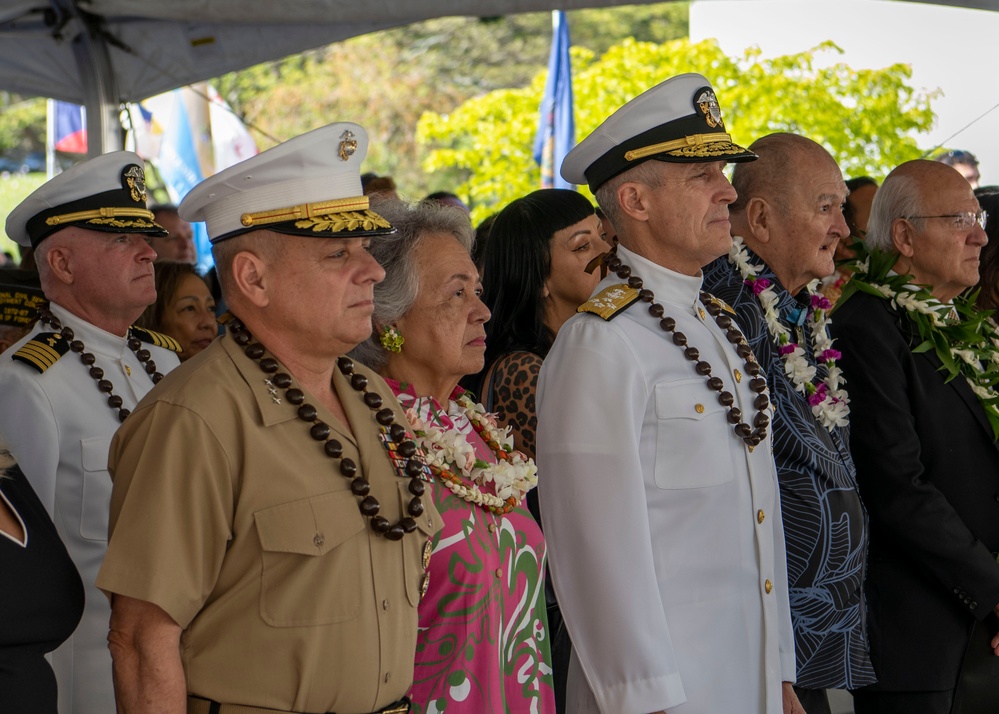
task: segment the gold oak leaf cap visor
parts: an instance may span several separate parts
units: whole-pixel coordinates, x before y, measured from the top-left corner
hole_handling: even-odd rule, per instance
[[[726,130],[716,95],[708,80],[700,74],[688,73],[671,78],[648,90],[619,108],[568,154],[560,167],[562,177],[573,184],[588,184],[592,192],[609,179],[647,160],[686,163],[719,161],[738,162],[756,160],[756,154],[734,143]]]
[[[254,230],[265,229],[288,235],[342,238],[386,235],[396,232],[388,221],[370,209],[368,198],[361,193],[360,167],[369,146],[366,131],[355,123],[341,122],[328,125],[298,136],[237,164],[203,181],[190,191],[179,206],[180,217],[188,221],[205,221],[210,240],[214,243]]]
[[[37,247],[41,241],[62,228],[74,226],[96,231],[123,234],[167,235],[167,230],[153,221],[153,215],[146,207],[147,198],[142,158],[133,152],[117,151],[102,155],[73,166],[45,183],[29,195],[8,215],[5,226],[7,234],[19,245]]]

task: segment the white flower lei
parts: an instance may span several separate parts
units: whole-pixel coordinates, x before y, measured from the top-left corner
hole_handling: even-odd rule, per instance
[[[454,400],[474,429],[497,456],[497,463],[489,463],[477,458],[473,447],[459,429],[445,429],[434,423],[430,416],[425,421],[412,406],[406,411],[414,430],[417,444],[423,447],[431,470],[441,476],[441,482],[459,498],[496,512],[507,512],[522,502],[527,492],[537,485],[537,468],[535,462],[522,453],[513,449],[510,426],[500,430],[493,415],[487,413],[482,405],[476,403],[466,393]],[[483,492],[480,488],[492,483],[494,494]],[[459,475],[468,481],[463,483]]]
[[[953,306],[943,303],[931,296],[927,290],[906,284],[897,290],[885,284],[869,282],[869,284],[891,301],[892,305],[898,308],[928,316],[930,322],[933,327],[943,327],[957,321],[957,312]],[[991,402],[992,406],[986,403],[985,408],[995,410],[995,404],[999,397],[999,392],[991,386],[986,374],[992,366],[983,364],[983,359],[994,364],[999,364],[999,347],[993,338],[992,347],[983,354],[969,348],[949,347],[950,355],[970,366],[975,374],[967,376],[966,381],[975,395],[984,402]]]
[[[832,346],[833,341],[828,332],[830,303],[827,298],[815,292],[811,283],[808,287],[810,302],[808,312],[813,344],[813,354],[816,362],[825,364],[828,374],[817,386],[814,382],[817,368],[808,362],[803,348],[791,340],[791,333],[779,320],[777,295],[769,280],[758,277],[759,267],[752,264],[741,237],[735,236],[727,258],[738,270],[744,282],[755,294],[761,306],[767,327],[777,345],[786,373],[798,391],[804,395],[819,423],[830,431],[848,425],[849,399],[843,386],[846,382],[836,362],[842,354]]]

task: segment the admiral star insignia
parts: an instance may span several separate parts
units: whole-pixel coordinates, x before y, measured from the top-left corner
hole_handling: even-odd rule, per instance
[[[582,313],[587,312],[595,314],[607,321],[620,314],[628,307],[639,299],[639,291],[625,284],[616,284],[606,288],[578,308],[577,312]]]

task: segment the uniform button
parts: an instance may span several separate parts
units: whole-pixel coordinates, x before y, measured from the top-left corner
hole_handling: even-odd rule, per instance
[[[739,369],[734,369],[734,376],[737,383],[741,383],[742,379],[742,374]]]
[[[391,673],[390,672],[386,672],[384,679],[384,682],[387,683],[390,681],[390,677]]]
[[[759,524],[763,523],[765,519],[765,514],[763,509],[759,509],[757,515],[757,520]]]
[[[501,568],[497,568],[495,571],[495,575],[497,578],[501,578],[502,576],[502,570]]]
[[[703,322],[706,318],[706,315],[704,309],[700,307],[697,308],[699,317]]]
[[[705,408],[703,404],[699,403],[695,405],[695,411],[700,414],[704,412]]]
[[[493,534],[496,530],[496,525],[493,523],[489,523],[488,526],[488,531]]]
[[[977,602],[975,601],[971,601],[968,606],[970,610],[974,610],[977,609]]]
[[[322,547],[325,541],[324,536],[320,533],[316,533],[313,540],[316,547]]]
[[[961,591],[962,590],[958,587],[956,587],[953,589],[953,593],[956,595],[960,595]]]
[[[382,605],[384,611],[389,609],[389,601],[386,599],[382,601]]]
[[[427,521],[427,526],[430,528],[434,527],[433,526],[433,518],[430,516],[428,516]]]
[[[770,579],[765,580],[765,591],[768,595],[769,594],[771,593],[773,589],[773,585]]]

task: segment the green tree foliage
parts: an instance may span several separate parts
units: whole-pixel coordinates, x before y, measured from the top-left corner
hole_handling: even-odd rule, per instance
[[[453,190],[469,177],[466,169],[441,167],[430,177],[421,166],[424,150],[413,141],[416,123],[425,111],[445,112],[479,94],[501,88],[527,85],[547,63],[551,37],[551,14],[544,12],[489,18],[465,17],[439,18],[357,38],[225,76],[214,82],[220,93],[257,132],[258,143],[262,149],[333,120],[351,120],[366,126],[371,140],[364,170],[393,176],[404,195],[416,198],[438,189]],[[628,36],[661,43],[687,34],[688,2],[671,2],[648,5],[573,11],[569,13],[574,41],[600,53]]]
[[[46,125],[46,101],[40,98],[26,98],[7,92],[0,92],[0,155],[5,155],[12,152],[22,154],[30,151],[44,148]]]
[[[806,135],[827,146],[847,175],[882,176],[897,164],[922,155],[912,134],[929,130],[932,125],[931,95],[918,94],[907,83],[912,71],[902,63],[878,70],[855,70],[840,62],[821,67],[819,60],[841,51],[830,42],[803,53],[764,60],[758,50],[749,50],[741,57],[727,57],[713,40],[695,43],[685,39],[658,44],[627,39],[609,49],[598,59],[593,51],[574,45],[572,52],[577,139],[587,135],[618,107],[666,78],[684,72],[700,72],[710,78],[718,93],[726,124],[735,141],[745,144],[772,132],[789,131]],[[428,112],[421,117],[417,131],[418,141],[433,148],[424,163],[427,172],[465,170],[468,177],[458,190],[474,202],[473,219],[477,221],[539,185],[539,169],[531,157],[545,75],[544,70],[524,89],[497,90],[466,101],[449,114]]]

